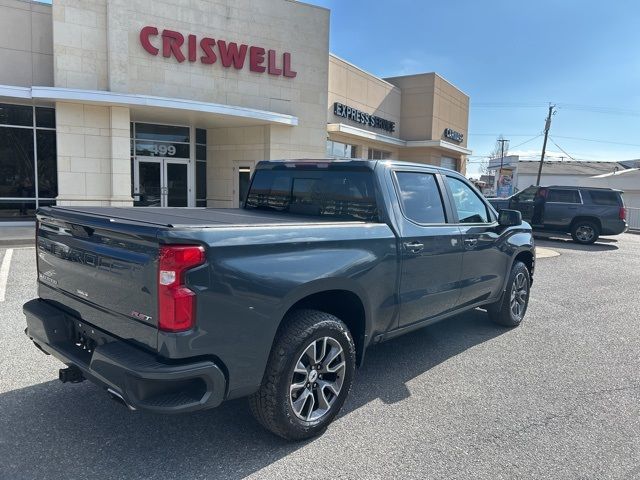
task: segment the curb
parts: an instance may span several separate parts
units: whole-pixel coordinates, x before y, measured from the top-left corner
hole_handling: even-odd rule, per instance
[[[15,238],[13,239],[0,239],[0,247],[5,248],[12,247],[35,246],[34,238]]]

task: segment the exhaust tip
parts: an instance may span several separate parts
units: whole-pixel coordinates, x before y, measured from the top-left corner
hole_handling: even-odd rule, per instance
[[[131,411],[135,411],[137,409],[136,408],[129,404],[120,393],[110,388],[107,388],[107,391],[111,399],[118,403],[122,404],[123,405]]]

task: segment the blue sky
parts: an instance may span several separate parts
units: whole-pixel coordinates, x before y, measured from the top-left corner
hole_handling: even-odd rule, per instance
[[[474,174],[481,156],[491,152],[499,133],[511,141],[511,152],[538,157],[542,146],[542,137],[517,147],[542,132],[549,102],[558,103],[558,112],[554,117],[550,135],[559,147],[550,142],[548,148],[549,156],[569,155],[575,159],[618,160],[640,158],[640,2],[629,1],[609,2],[604,1],[550,0],[523,1],[425,0],[312,0],[308,1],[331,9],[331,52],[379,76],[388,76],[435,71],[457,86],[471,97],[469,146],[477,156],[470,158],[470,171]]]

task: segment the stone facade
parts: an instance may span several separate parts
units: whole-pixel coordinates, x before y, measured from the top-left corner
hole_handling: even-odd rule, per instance
[[[342,124],[362,131],[330,131],[329,139],[338,142],[355,145],[358,157],[367,158],[370,150],[383,150],[392,158],[426,164],[441,165],[448,159],[454,159],[458,170],[465,172],[469,106],[469,97],[435,73],[429,73],[381,79],[331,54],[329,66],[328,124]],[[364,112],[395,122],[395,131],[391,133],[357,123],[334,115],[334,102],[339,102]],[[463,135],[463,142],[456,142],[444,136],[445,129],[451,129]],[[436,146],[442,140],[444,144]],[[425,141],[431,144],[424,146]]]
[[[208,204],[230,206],[234,203],[233,191],[228,186],[230,168],[236,160],[257,161],[271,158],[322,157],[325,149],[328,64],[329,11],[290,0],[182,0],[170,2],[151,0],[56,0],[53,5],[53,33],[55,57],[55,87],[159,96],[244,107],[291,115],[299,118],[297,127],[255,124],[247,127],[207,128],[212,142],[208,152]],[[141,45],[140,32],[144,26],[152,26],[202,38],[211,37],[249,45],[263,45],[268,49],[290,53],[296,78],[255,73],[247,69],[237,70],[195,62],[178,62],[175,57],[152,56]],[[80,148],[70,149],[65,132],[59,131],[59,155],[65,158]],[[64,127],[76,120],[66,118],[70,109],[62,104],[57,114],[58,124]],[[86,123],[86,131],[74,135],[92,135],[94,124]],[[93,162],[88,160],[86,174],[96,174]],[[109,187],[105,176],[98,191],[105,193]],[[161,48],[163,40],[155,38],[156,44]],[[131,183],[122,178],[117,184]],[[252,148],[245,148],[245,139]],[[94,139],[85,138],[86,145]],[[111,201],[122,201],[114,196]]]
[[[59,205],[90,205],[115,206],[131,204],[131,182],[129,116],[129,109],[125,107],[108,107],[66,102],[58,102],[56,106],[56,115],[57,133]]]
[[[53,72],[52,21],[51,6],[20,0],[0,0],[0,85],[8,85],[26,87],[30,87],[34,85],[49,86],[54,85]]]

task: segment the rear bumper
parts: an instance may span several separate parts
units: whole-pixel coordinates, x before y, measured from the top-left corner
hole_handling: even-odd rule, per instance
[[[200,360],[184,362],[169,362],[110,335],[69,315],[44,301],[37,299],[24,304],[23,310],[27,321],[26,333],[41,350],[58,358],[65,364],[79,368],[86,378],[120,396],[126,404],[133,408],[161,413],[180,413],[216,407],[224,400],[226,389],[226,379],[220,367],[210,360]]]
[[[628,225],[626,220],[608,220],[602,222],[602,235],[616,235],[624,233],[628,230]]]

